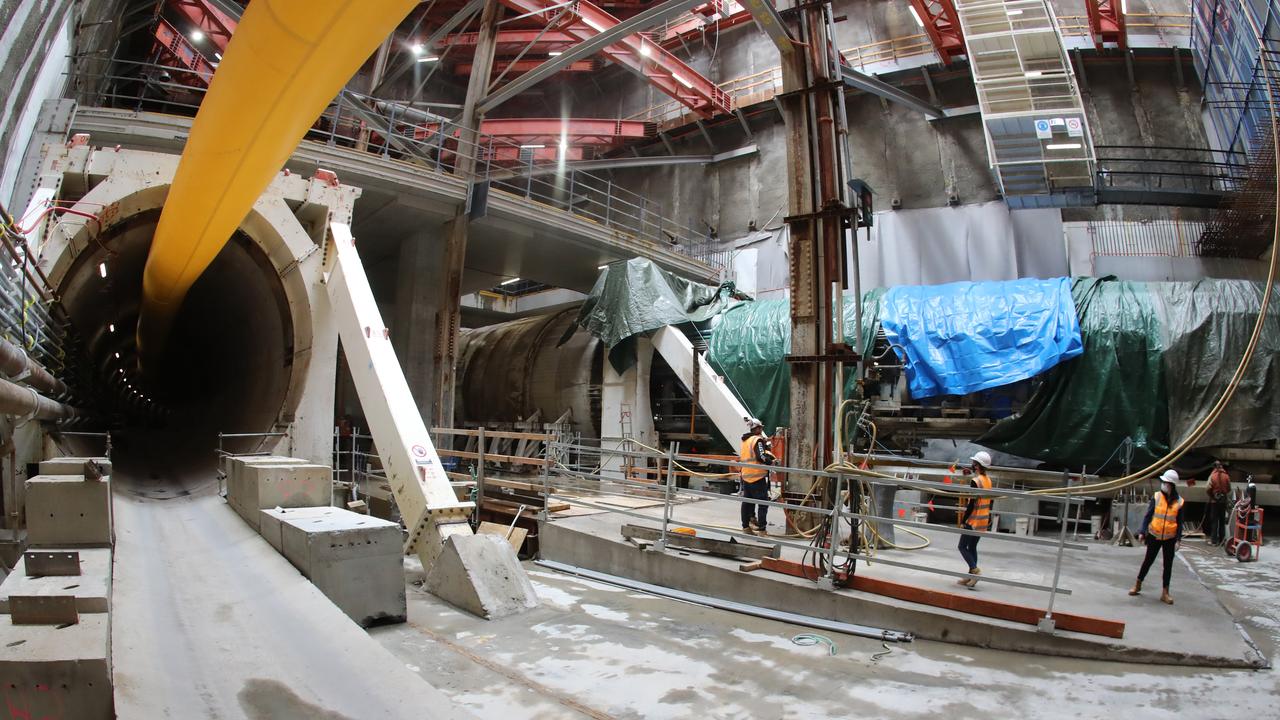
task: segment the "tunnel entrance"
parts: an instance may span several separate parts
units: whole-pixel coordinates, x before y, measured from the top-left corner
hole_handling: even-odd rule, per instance
[[[289,389],[294,333],[284,286],[267,256],[249,236],[238,231],[192,288],[176,318],[164,351],[144,366],[138,360],[135,331],[142,292],[143,271],[159,211],[146,211],[115,225],[76,258],[59,289],[76,335],[82,339],[89,364],[81,383],[88,395],[83,402],[112,433],[117,474],[131,478],[166,481],[196,476],[208,479],[215,463],[218,432],[263,432],[271,430],[282,412]],[[226,447],[234,453],[253,449],[246,440]]]

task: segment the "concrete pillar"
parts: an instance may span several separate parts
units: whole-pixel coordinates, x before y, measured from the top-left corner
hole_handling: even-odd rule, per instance
[[[435,233],[425,233],[403,240],[398,253],[395,306],[393,311],[392,338],[393,346],[417,406],[425,422],[431,422],[436,400],[436,389],[439,385],[436,360],[437,317],[442,303],[438,290],[444,278],[441,260],[442,244]]]
[[[617,373],[608,360],[607,353],[602,354],[603,365],[600,427],[602,450],[619,449],[625,445],[619,438],[628,436],[645,445],[656,447],[657,436],[653,422],[653,413],[650,403],[650,377],[654,348],[647,338],[637,338],[637,363],[624,373]],[[617,456],[607,456],[602,461],[601,474],[607,477],[623,478],[623,459]]]

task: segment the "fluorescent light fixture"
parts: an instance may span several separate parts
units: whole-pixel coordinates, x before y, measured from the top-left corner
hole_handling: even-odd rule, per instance
[[[1050,150],[1068,150],[1079,149],[1082,147],[1082,143],[1050,143],[1045,146],[1045,149]]]
[[[640,55],[646,57],[650,56],[651,51],[650,50],[647,43],[641,41],[640,48]]]
[[[1026,71],[1023,75],[1028,78],[1034,78],[1043,76],[1043,71],[1036,70],[1034,71]]]
[[[1023,14],[1023,10],[1019,9],[1009,10],[1007,12],[1007,16],[1015,16]]]
[[[519,145],[520,149],[541,149],[546,146],[542,144],[523,144]]]
[[[517,282],[521,279],[519,277],[515,277],[501,282],[499,285],[504,286],[512,284]]]
[[[426,56],[418,58],[417,62],[422,63],[434,62],[439,60],[439,56]]]
[[[566,152],[569,146],[567,140],[561,139],[559,143],[559,150],[562,152]]]
[[[908,7],[910,13],[915,21],[919,27],[923,28],[924,24],[922,20],[914,7]]]
[[[218,52],[214,53],[216,59],[219,61],[223,60],[222,54]]]
[[[608,267],[607,263],[606,265],[601,265],[596,268],[599,270],[603,270],[607,268]]]
[[[686,87],[691,88],[692,86],[691,81],[681,75],[673,73],[673,78]]]
[[[559,51],[550,51],[546,54],[550,57],[557,57],[563,54]]]
[[[423,45],[419,43],[415,43],[410,48],[411,52],[415,55],[421,55],[424,49]]]
[[[121,358],[120,357],[120,353],[115,351],[114,356],[117,359]]]
[[[106,279],[107,275],[107,267],[105,262],[101,262],[99,265],[99,272],[101,277]]]
[[[115,331],[115,325],[112,323],[111,325],[110,323],[108,328],[109,332],[114,333]]]
[[[205,36],[203,32],[198,29],[196,29],[191,32],[190,39],[194,42],[199,42],[203,40]]]

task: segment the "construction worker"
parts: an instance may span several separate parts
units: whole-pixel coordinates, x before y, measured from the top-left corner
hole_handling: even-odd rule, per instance
[[[1213,545],[1219,545],[1224,541],[1225,537],[1224,513],[1231,494],[1230,477],[1221,461],[1215,461],[1213,470],[1210,475],[1206,491],[1207,495],[1207,503],[1203,525],[1205,535],[1208,542]]]
[[[1145,537],[1146,554],[1133,588],[1128,592],[1132,597],[1140,594],[1143,582],[1157,554],[1163,553],[1163,581],[1161,601],[1172,606],[1173,600],[1169,592],[1173,558],[1182,536],[1184,501],[1179,496],[1176,486],[1179,480],[1179,474],[1171,468],[1161,475],[1161,488],[1152,498],[1143,523],[1143,531],[1139,537]]]
[[[961,519],[961,527],[983,533],[989,529],[991,518],[990,514],[992,503],[992,497],[970,497],[965,505],[965,509]],[[981,574],[978,564],[977,546],[980,536],[965,534],[960,537],[958,548],[962,558],[967,562],[969,574],[974,577],[961,579],[957,583],[973,589],[978,582],[977,577]],[[971,486],[980,489],[990,489],[993,485],[988,473],[992,460],[990,454],[985,451],[979,451],[970,458],[972,473]]]
[[[776,460],[771,451],[769,439],[764,435],[761,421],[755,418],[748,418],[749,431],[742,436],[739,458],[742,462],[764,465],[772,465]],[[740,471],[743,498],[759,500],[769,500],[769,471],[763,468],[750,468],[742,467]],[[744,501],[741,505],[741,525],[744,533],[766,535],[768,506]]]

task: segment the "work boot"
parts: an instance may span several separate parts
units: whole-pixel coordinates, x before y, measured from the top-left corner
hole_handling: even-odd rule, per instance
[[[1169,593],[1167,588],[1164,588],[1160,599],[1162,603],[1169,605],[1173,605],[1174,601]]]
[[[754,535],[756,534],[752,526],[742,527],[742,533],[749,535]]]
[[[967,586],[971,589],[975,588],[978,583],[977,577],[972,577],[967,582]],[[969,571],[971,575],[976,576],[982,575],[980,569],[975,567]]]
[[[1129,590],[1128,595],[1132,596],[1136,596],[1140,594],[1142,586],[1142,580],[1135,580],[1133,588]]]

